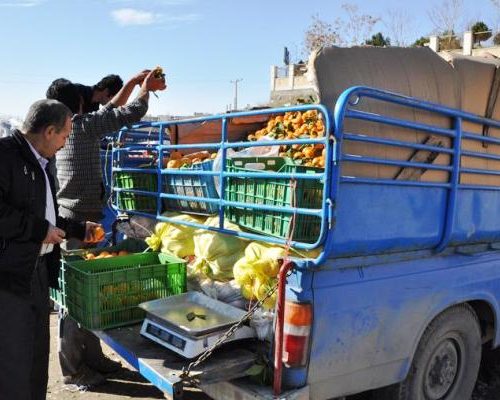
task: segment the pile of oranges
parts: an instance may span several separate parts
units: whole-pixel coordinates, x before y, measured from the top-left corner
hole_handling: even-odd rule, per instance
[[[108,258],[127,255],[129,254],[129,252],[125,250],[121,250],[116,252],[110,252],[105,250],[98,253],[92,253],[90,252],[84,255],[84,259],[87,260],[91,260],[104,258]]]
[[[172,151],[168,157],[164,157],[163,162],[163,168],[174,168],[189,167],[194,164],[203,162],[207,160],[215,159],[217,153],[213,153],[211,154],[207,151],[201,151],[194,153],[184,155],[178,151]]]
[[[279,115],[271,118],[265,127],[247,136],[249,141],[254,141],[259,140],[266,136],[271,139],[276,140],[288,140],[302,138],[322,138],[325,134],[325,128],[321,114],[316,110],[310,110],[303,112],[287,112],[283,115]],[[297,144],[290,146],[280,146],[280,157],[291,157],[296,164],[312,167],[317,167],[324,168],[325,160],[324,144],[307,144],[301,145]]]

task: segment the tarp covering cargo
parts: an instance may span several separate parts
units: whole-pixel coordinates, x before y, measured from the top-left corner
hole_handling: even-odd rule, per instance
[[[455,125],[455,118],[432,107],[429,111],[422,111],[409,105],[399,105],[400,101],[384,102],[366,95],[347,108],[357,113],[342,119],[344,127],[335,126],[335,136],[343,135],[340,152],[340,178],[335,207],[336,221],[331,248],[332,257],[437,248],[449,245],[498,241],[500,234],[498,221],[500,192],[482,186],[500,186],[499,161],[476,155],[500,154],[500,146],[478,140],[463,140],[459,155],[461,169],[456,168],[450,155],[440,151],[423,150],[402,145],[401,142],[424,144],[454,152],[451,138]],[[500,118],[500,107],[496,99],[497,61],[450,57],[449,61],[426,48],[360,48],[324,48],[312,56],[309,65],[309,73],[315,83],[320,102],[333,110],[342,93],[353,86],[366,86],[393,92],[486,117]],[[464,122],[461,131],[481,136],[499,137],[498,129],[487,129],[480,123],[468,123]],[[450,203],[452,183],[449,171],[460,171],[459,184],[454,205]],[[438,128],[431,133],[423,129],[408,128],[406,122]],[[363,140],[359,137],[386,139],[376,143]],[[431,164],[444,168],[431,170]],[[401,184],[388,184],[399,179]],[[384,164],[385,159],[396,162]],[[471,184],[481,185],[477,187],[465,186]],[[419,221],[418,225],[406,221]]]
[[[314,81],[321,104],[333,107],[340,94],[346,89],[353,86],[369,86],[383,89],[485,116],[492,88],[498,91],[493,85],[498,61],[454,56],[449,57],[450,63],[428,48],[387,48],[365,47],[343,48],[330,47],[321,50],[312,56],[309,65],[310,78]],[[443,137],[437,138],[427,133],[368,122],[348,120],[345,128],[346,132],[359,133],[381,137],[440,146],[449,147],[451,142]],[[342,171],[342,175],[394,179],[410,179],[426,181],[446,181],[449,175],[445,172],[428,170],[415,174],[394,166],[380,166],[345,163]],[[360,108],[365,111],[452,129],[452,121],[448,118],[438,116],[430,113],[379,102],[365,101]],[[429,154],[416,154],[413,150],[345,141],[344,146],[345,153],[409,161],[414,160],[421,161],[429,158]],[[500,184],[500,178],[495,176],[475,175],[463,174],[461,183],[492,184]],[[462,165],[466,167],[500,169],[500,164],[496,161],[472,159],[463,156]],[[498,146],[484,146],[478,142],[464,141],[464,149],[474,151],[500,153]],[[449,165],[449,158],[445,153],[430,159],[433,164]],[[465,124],[464,129],[473,132],[480,132],[484,129],[481,125]],[[500,118],[500,106],[497,101],[490,117]],[[497,130],[489,129],[489,136],[500,136]]]
[[[497,98],[500,80],[500,60],[457,55],[449,55],[448,59],[458,76],[461,92],[461,108],[466,111],[489,118],[500,120],[500,102]],[[500,162],[491,160],[462,156],[462,166],[467,167],[500,170]],[[473,141],[464,141],[464,148],[468,150],[493,154],[500,154],[500,146]],[[500,178],[493,176],[482,176],[478,181],[478,176],[467,174],[462,174],[461,183],[480,183],[492,185],[500,185]],[[483,126],[464,122],[463,129],[474,133],[482,133],[487,136],[500,137],[500,130],[493,128],[487,129]]]

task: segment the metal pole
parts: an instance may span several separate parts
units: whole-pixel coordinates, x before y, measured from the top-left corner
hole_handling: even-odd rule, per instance
[[[230,83],[234,83],[235,87],[234,98],[234,106],[233,110],[237,110],[237,106],[238,88],[238,83],[242,81],[243,80],[241,77],[240,79],[232,80],[231,79]]]

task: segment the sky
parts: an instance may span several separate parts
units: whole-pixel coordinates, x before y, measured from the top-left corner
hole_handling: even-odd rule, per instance
[[[161,65],[166,73],[168,90],[159,94],[159,98],[151,97],[148,115],[191,115],[196,112],[217,113],[226,111],[228,106],[233,103],[235,85],[230,81],[241,80],[238,84],[238,107],[266,104],[270,96],[270,69],[272,65],[283,66],[283,50],[287,45],[293,61],[302,58],[304,35],[315,15],[329,23],[346,16],[341,4],[349,3],[358,7],[358,13],[384,18],[395,13],[406,14],[405,40],[412,42],[418,37],[431,33],[434,27],[429,19],[429,10],[451,0],[424,0],[407,2],[403,0],[354,0],[350,1],[316,0],[254,0],[250,1],[230,0],[0,0],[0,114],[23,118],[30,104],[44,96],[47,86],[56,78],[64,77],[75,82],[91,85],[107,74],[116,73],[126,80],[143,69]],[[499,15],[491,0],[463,0],[462,18],[457,23],[458,28],[464,27],[467,19],[484,20],[490,27],[498,26]],[[387,26],[380,22],[375,27],[375,32],[381,31],[389,35]]]

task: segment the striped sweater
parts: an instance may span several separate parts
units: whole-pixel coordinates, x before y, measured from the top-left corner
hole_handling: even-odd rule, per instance
[[[57,153],[56,158],[57,177],[59,182],[59,189],[57,193],[59,212],[62,217],[80,221],[99,221],[102,217],[102,210],[105,203],[103,181],[100,162],[100,141],[105,135],[116,131],[126,125],[138,122],[147,113],[148,103],[142,99],[137,99],[122,107],[116,107],[109,103],[96,112],[73,116],[72,129],[64,148]]]

